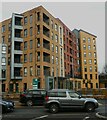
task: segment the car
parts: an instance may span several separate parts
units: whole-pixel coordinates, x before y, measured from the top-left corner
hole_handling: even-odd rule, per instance
[[[20,97],[19,102],[28,106],[37,105],[43,105],[45,98],[46,94],[46,90],[42,89],[30,89],[28,90],[27,90],[24,92],[20,94]]]
[[[92,98],[81,98],[83,97],[75,92],[76,91],[65,89],[53,89],[48,91],[46,96],[45,99],[44,106],[47,110],[48,108],[51,113],[56,113],[61,109],[66,109],[64,108],[70,109],[77,108],[81,108],[89,112],[91,112],[95,110],[97,107],[98,109],[98,101],[96,99]]]
[[[13,101],[0,99],[0,106],[2,109],[2,113],[11,112],[9,111],[14,111],[14,107],[15,105]]]

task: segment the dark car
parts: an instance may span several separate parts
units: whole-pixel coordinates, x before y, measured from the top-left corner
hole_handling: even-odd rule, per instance
[[[36,105],[42,105],[44,102],[46,94],[46,91],[43,89],[30,89],[32,90],[27,90],[24,92],[20,94],[20,101],[19,99],[20,102],[25,104],[29,106]]]
[[[83,98],[78,94],[74,91],[66,89],[54,89],[52,90],[51,90],[47,92],[47,96],[46,96],[44,104],[45,108],[48,108],[51,113],[56,113],[60,110],[58,109],[63,109],[68,108],[66,109],[70,108],[68,109],[78,108],[82,108],[87,111],[90,112],[94,111],[97,107],[98,109],[98,101],[96,99],[92,98]]]
[[[14,111],[14,105],[15,105],[13,101],[7,100],[0,100],[0,106],[2,109],[1,108],[2,112],[3,113],[13,111]]]

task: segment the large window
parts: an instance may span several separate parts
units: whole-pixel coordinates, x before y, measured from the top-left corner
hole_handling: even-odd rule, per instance
[[[56,33],[55,38],[56,42],[58,42],[58,35]]]
[[[86,41],[86,38],[83,38],[83,43],[87,42]]]

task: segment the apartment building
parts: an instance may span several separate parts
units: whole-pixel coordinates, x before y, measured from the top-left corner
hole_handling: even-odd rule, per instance
[[[56,18],[49,13],[44,7],[40,6],[20,14],[13,13],[11,18],[4,21],[0,24],[1,33],[0,46],[1,53],[0,54],[0,80],[2,83],[2,92],[18,92],[23,91],[27,89],[32,89],[43,88],[47,89],[58,88],[68,88],[73,89],[77,86],[81,86],[78,88],[85,88],[87,87],[92,88],[96,88],[99,86],[98,79],[97,61],[96,42],[96,36],[82,30],[76,30],[71,31],[60,19]]]
[[[79,64],[81,65],[81,73],[83,81],[83,88],[92,88],[94,89],[99,87],[98,74],[97,56],[96,41],[97,36],[96,38],[96,36],[92,34],[80,29],[81,30],[74,29],[73,32],[74,32],[79,43],[80,49],[80,60]]]
[[[11,18],[2,22],[1,29],[3,29],[2,34],[2,39],[1,43],[2,45],[6,44],[7,45],[6,56],[7,56],[6,63],[6,78],[4,81],[2,75],[0,76],[2,80],[2,91],[16,92],[23,91],[27,89],[38,88],[44,88],[47,86],[51,88],[55,87],[54,86],[54,77],[63,77],[65,76],[64,67],[63,46],[63,27],[58,20],[51,15],[46,9],[41,6],[38,7],[20,14],[13,13]]]

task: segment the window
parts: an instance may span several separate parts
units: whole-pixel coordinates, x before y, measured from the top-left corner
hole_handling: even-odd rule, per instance
[[[58,53],[58,46],[56,46],[56,53]]]
[[[96,46],[94,44],[93,49],[96,50]]]
[[[5,25],[3,25],[2,28],[2,33],[5,32]]]
[[[90,51],[89,53],[89,57],[92,57],[92,53]]]
[[[54,56],[52,56],[52,64],[54,64]]]
[[[4,57],[3,56],[1,60],[2,64],[2,65],[6,65],[6,58]]]
[[[59,25],[55,24],[55,31],[58,31],[58,26]]]
[[[9,85],[9,91],[12,92],[13,92],[13,84],[11,82]]]
[[[98,76],[96,73],[96,78],[97,80]]]
[[[40,12],[38,12],[37,15],[37,21],[41,20],[40,19]]]
[[[92,74],[90,74],[90,79],[92,79]]]
[[[96,88],[98,88],[98,83],[96,83]]]
[[[86,73],[87,71],[87,67],[85,65],[84,70]]]
[[[11,35],[9,33],[8,38],[8,42],[12,41],[11,40]]]
[[[84,64],[87,64],[87,62],[88,61],[84,60]]]
[[[27,76],[27,68],[25,66],[24,71],[24,76]]]
[[[90,44],[89,46],[88,44],[88,50],[92,49],[91,48]]]
[[[55,38],[56,42],[58,42],[58,35],[56,33]]]
[[[6,63],[6,58],[4,57],[2,57],[2,63]]]
[[[27,54],[24,54],[24,62],[27,62]]]
[[[96,52],[94,52],[94,56],[96,59]]]
[[[88,43],[92,42],[91,41],[90,37],[89,39],[88,37]]]
[[[40,47],[40,38],[37,38],[37,47]]]
[[[11,28],[11,23],[9,23],[8,25],[8,29],[10,32]]]
[[[24,24],[27,24],[27,20],[28,22],[27,18],[28,17],[24,17]]]
[[[52,52],[54,52],[54,44],[52,44]]]
[[[97,72],[97,66],[95,66],[95,72]]]
[[[97,63],[96,58],[94,61],[95,66]]]
[[[24,50],[27,50],[27,41],[25,41],[24,44]]]
[[[40,66],[37,66],[37,75],[40,75]]]
[[[63,55],[62,48],[60,48],[60,52],[61,56]]]
[[[58,57],[56,57],[56,63],[58,66]]]
[[[77,57],[79,57],[79,53],[77,53]]]
[[[80,61],[78,59],[77,62],[78,66],[80,63]]]
[[[86,50],[86,45],[83,45],[83,49]]]
[[[34,48],[33,47],[33,40],[30,40],[30,49]]]
[[[40,61],[40,52],[37,52],[37,61]]]
[[[31,24],[33,20],[33,16],[31,14],[30,16],[30,24]]]
[[[51,39],[54,40],[54,34],[55,33],[51,32]]]
[[[86,57],[86,52],[84,52],[84,57]]]
[[[2,44],[5,43],[5,36],[2,36]]]
[[[92,60],[89,60],[89,64],[92,64]]]
[[[77,93],[73,92],[69,92],[70,97],[73,98],[78,98],[79,96]]]
[[[27,29],[25,29],[24,32],[24,37],[27,37]]]
[[[90,68],[90,72],[92,72],[92,66],[90,66],[89,70]]]
[[[66,92],[58,92],[58,97],[66,97]]]
[[[87,79],[87,74],[85,74],[85,79]]]
[[[86,38],[83,38],[83,43],[87,42],[86,41]]]
[[[60,37],[60,43],[62,46],[62,37]]]
[[[52,30],[54,26],[53,21],[52,19],[51,22],[51,24]]]
[[[30,76],[33,76],[33,67],[30,67]]]
[[[32,36],[32,34],[33,30],[32,32],[33,28],[31,26],[30,28],[30,36]]]
[[[54,76],[54,68],[52,66],[52,76]]]
[[[94,37],[93,40],[93,44],[97,43],[96,42]]]
[[[62,35],[62,28],[60,26],[60,35]]]
[[[37,34],[40,34],[40,25],[37,25]]]
[[[33,58],[33,56],[31,52],[30,54],[30,62],[32,62]]]

